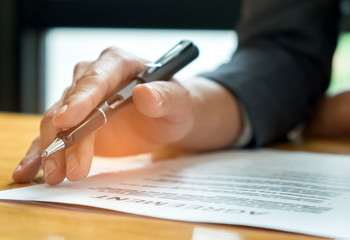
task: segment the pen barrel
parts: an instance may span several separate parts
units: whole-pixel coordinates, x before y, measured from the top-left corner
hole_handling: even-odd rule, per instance
[[[132,102],[132,93],[133,89],[137,84],[159,80],[169,80],[177,72],[197,57],[199,53],[198,48],[190,41],[184,40],[171,49],[153,64],[150,64],[149,68],[139,74],[129,83],[122,87],[119,91],[108,98],[94,110],[81,122],[72,128],[58,133],[56,137],[62,139],[66,149],[83,138],[94,132],[108,122],[108,120],[122,111]]]
[[[99,111],[93,111],[81,122],[75,127],[72,128],[58,133],[56,137],[57,137],[63,140],[66,148],[70,147],[72,145],[77,142],[81,139],[87,136],[105,124],[105,118],[103,114]]]
[[[163,56],[154,63],[159,63],[160,67],[152,67],[139,74],[137,78],[141,79],[145,82],[150,82],[158,80],[168,80],[172,78],[175,73],[176,73],[196,58],[199,54],[199,50],[192,42],[187,40],[183,40],[176,46]],[[177,48],[180,46],[184,48],[180,51],[177,51]]]
[[[81,122],[74,127],[70,129],[58,133],[56,137],[57,137],[63,140],[66,148],[71,146],[83,138],[93,133],[100,128],[106,124],[110,118],[124,110],[132,102],[131,97],[126,99],[122,99],[120,103],[116,109],[115,109],[106,101],[98,107],[92,112]],[[119,97],[115,94],[115,98]],[[110,98],[109,100],[114,100]]]

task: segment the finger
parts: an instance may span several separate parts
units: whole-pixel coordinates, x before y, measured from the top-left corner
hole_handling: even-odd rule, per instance
[[[117,49],[110,48],[104,51],[98,59],[98,60],[88,66],[88,67],[78,80],[73,85],[65,98],[53,121],[56,128],[69,128],[75,126],[85,118],[102,100],[108,96],[119,87],[121,83],[128,81],[144,69],[143,62],[141,59]]]
[[[61,183],[65,178],[65,162],[64,160],[62,161],[64,158],[64,151],[60,151],[60,152],[55,153],[48,157],[42,159],[42,163],[44,171],[45,182],[50,185],[55,185]]]
[[[305,133],[307,135],[319,137],[346,137],[350,135],[350,113],[349,109],[350,101],[350,91],[346,91],[339,94],[330,97],[326,97],[321,101],[315,114],[311,120],[306,126]]]
[[[33,142],[25,156],[16,168],[13,173],[12,177],[15,182],[20,183],[24,183],[32,181],[41,169],[40,144],[40,140],[38,136]]]
[[[65,158],[64,151],[59,151],[47,157],[42,158],[42,165],[43,167],[45,180],[47,184],[53,185],[57,184],[63,181],[65,177]],[[48,146],[55,137],[57,133],[61,130],[56,128],[52,125],[52,121],[54,110],[50,109],[44,116],[41,122],[40,129],[40,146],[41,152]]]
[[[159,81],[137,86],[134,90],[133,94],[133,98],[136,109],[148,118],[142,119],[142,124],[133,123],[143,137],[148,139],[150,141],[163,144],[173,142],[183,137],[189,132],[193,125],[194,117],[192,101],[191,96],[187,90],[179,83],[175,81],[165,82]],[[131,121],[137,121],[137,119],[131,119]]]
[[[66,175],[68,180],[73,181],[77,181],[82,179],[86,177],[90,170],[94,152],[94,135],[92,134],[80,141],[70,148],[66,149]]]
[[[75,82],[82,78],[84,74],[88,69],[89,67],[92,63],[93,62],[83,61],[85,62],[80,62],[76,64],[74,69],[73,76],[73,82]]]
[[[133,92],[133,100],[136,107],[138,111],[149,117],[154,118],[161,118],[165,119],[170,122],[175,123],[179,123],[188,121],[191,116],[193,109],[191,98],[189,91],[176,81],[172,81],[166,82],[159,81],[136,86]]]
[[[51,131],[46,131],[41,137],[37,137],[32,143],[30,147],[25,156],[17,167],[14,171],[12,176],[15,182],[21,183],[28,182],[34,179],[35,177],[42,167],[41,150],[41,141],[50,136],[46,136],[46,134]],[[50,121],[51,117],[57,112],[57,109],[61,102],[58,102],[49,109],[45,114],[43,119],[47,118],[46,122]],[[57,132],[54,129],[53,132]]]

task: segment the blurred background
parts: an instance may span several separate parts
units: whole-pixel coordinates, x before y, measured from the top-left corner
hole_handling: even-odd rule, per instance
[[[163,53],[182,39],[188,39],[194,41],[200,49],[200,58],[179,73],[181,78],[206,70],[210,70],[229,58],[236,46],[235,35],[233,29],[239,17],[240,0],[216,0],[214,5],[210,0],[152,0],[148,1],[132,0],[0,0],[0,111],[10,111],[32,113],[42,113],[60,97],[67,86],[71,84],[74,65],[80,61],[95,60],[102,50],[110,46],[116,46],[124,48],[140,56],[150,60],[156,60]]]
[[[199,59],[175,76],[185,78],[203,71],[209,71],[230,58],[237,45],[236,35],[233,30],[239,18],[241,0],[216,0],[215,4],[208,0],[152,0],[148,1],[116,0],[0,0],[0,111],[22,112],[29,113],[42,113],[60,97],[66,87],[71,84],[74,65],[80,61],[91,61],[96,59],[101,51],[110,46],[116,46],[121,47],[149,60],[155,60],[165,51],[182,39],[188,39],[194,41],[201,51]],[[350,35],[346,33],[350,28],[350,1],[344,0],[341,5],[343,15],[342,32],[335,57],[332,75],[332,82],[328,92],[332,94],[350,88],[350,69],[347,64],[350,59]]]

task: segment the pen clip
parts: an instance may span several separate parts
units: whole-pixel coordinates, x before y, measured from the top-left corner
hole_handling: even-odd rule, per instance
[[[154,62],[155,63],[149,63],[143,64],[147,67],[152,68],[158,68],[163,66],[163,64]]]
[[[175,73],[194,59],[198,56],[198,50],[196,46],[192,42],[188,40],[182,40],[176,45],[172,48],[156,61],[152,63],[145,64],[145,66],[150,67],[138,75],[138,78],[142,79],[146,82],[157,80],[169,80]]]
[[[158,68],[163,66],[174,58],[180,54],[188,47],[192,44],[192,42],[185,40],[183,40],[180,42],[163,55],[163,56],[153,63],[147,64],[146,65],[146,66],[150,66],[154,68]]]

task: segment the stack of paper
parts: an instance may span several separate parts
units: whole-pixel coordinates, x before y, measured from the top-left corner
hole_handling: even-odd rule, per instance
[[[252,151],[226,151],[185,157],[152,163],[146,154],[133,160],[115,161],[95,160],[93,167],[93,175],[82,181],[73,183],[66,181],[56,186],[49,186],[45,184],[10,190],[0,192],[0,199],[53,202],[83,205],[160,218],[199,222],[245,225],[336,238],[350,238],[350,156],[267,150],[254,150]]]

